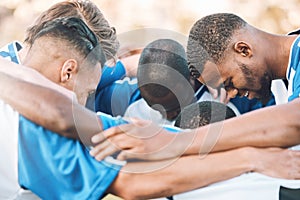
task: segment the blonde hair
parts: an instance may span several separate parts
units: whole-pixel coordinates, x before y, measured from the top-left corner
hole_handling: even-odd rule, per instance
[[[57,18],[64,17],[76,17],[82,19],[88,26],[97,36],[105,55],[107,60],[113,59],[114,61],[119,47],[119,42],[117,39],[115,27],[111,27],[97,6],[92,2],[88,0],[68,0],[55,4],[47,10],[42,13],[36,20],[33,26],[29,27],[26,32],[25,43],[32,45],[33,39],[38,32],[42,29],[45,22],[50,21]]]

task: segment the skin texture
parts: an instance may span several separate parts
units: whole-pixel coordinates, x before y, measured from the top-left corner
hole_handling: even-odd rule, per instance
[[[159,138],[153,137],[145,141],[140,141],[130,135],[135,135],[140,132],[144,134],[154,132],[159,129],[155,126],[142,130],[142,128],[134,125],[123,125],[103,132],[103,134],[118,146],[122,143],[126,150],[123,154],[124,158],[137,157],[136,153],[147,153],[159,148],[161,144],[168,144],[169,141],[173,141],[172,146],[168,150],[162,151],[158,154],[149,155],[147,159],[160,159],[173,157],[184,150],[184,155],[195,154],[201,151],[207,152],[214,151],[221,151],[246,146],[266,147],[275,146],[287,147],[299,144],[300,140],[299,130],[300,125],[298,120],[300,116],[299,107],[299,98],[284,105],[268,107],[238,117],[234,119],[226,120],[212,134],[208,131],[216,126],[210,125],[185,132],[175,138],[165,130],[159,130],[158,135],[165,135],[161,139],[165,141],[156,142]],[[241,29],[236,30],[230,40],[222,58],[216,63],[209,61],[206,62],[199,78],[199,81],[215,89],[226,88],[229,99],[238,95],[242,96],[246,95],[250,99],[255,97],[259,98],[263,101],[267,101],[270,90],[270,82],[274,79],[284,79],[288,63],[290,47],[296,36],[276,35],[264,32],[248,24]],[[101,157],[104,155],[98,156],[106,149],[102,149],[92,155]],[[99,137],[95,136],[94,142],[97,143],[103,140]]]
[[[187,106],[194,101],[194,93],[200,86],[195,84],[190,75],[186,58],[186,54],[183,46],[176,41],[169,39],[158,39],[148,44],[141,53],[137,73],[137,78],[140,91],[143,98],[147,103],[151,107],[155,110],[159,111],[164,118],[170,121],[174,120],[178,115],[183,107]]]
[[[299,115],[298,109],[292,109],[299,104],[298,99],[293,102],[282,106],[263,109],[263,111],[256,111],[233,120],[225,121],[221,132],[217,133],[223,137],[218,137],[218,142],[215,141],[213,145],[210,145],[210,150],[215,151],[225,150],[245,146],[254,146],[261,147],[280,146],[285,147],[294,145],[299,143],[299,133],[298,135],[299,123],[294,119],[298,119]],[[146,141],[142,141],[138,138],[135,138],[129,135],[136,135],[141,132],[155,132],[157,128],[153,125],[154,129],[147,127],[146,131],[139,127],[131,124],[129,125],[123,125],[117,128],[113,128],[102,133],[94,139],[95,144],[102,142],[105,137],[110,139],[116,146],[126,148],[123,154],[124,158],[134,156],[134,153],[148,153],[156,149],[159,149],[159,145],[168,143],[174,139],[173,135],[164,130],[160,130],[159,134],[165,137],[153,137]],[[195,134],[183,133],[172,143],[172,147],[168,148],[169,151],[161,152],[161,155],[147,156],[148,159],[164,159],[178,156],[178,148],[180,153],[186,149],[185,154],[194,154],[198,152],[202,144],[205,139],[205,135],[210,126],[191,131]],[[257,31],[256,35],[263,34],[262,38],[268,37],[268,41],[272,40],[274,43],[282,48],[273,48],[278,50],[275,55],[282,53],[282,58],[288,58],[288,50],[283,50],[284,47],[288,49],[294,38],[289,36],[282,36],[270,35],[261,31]],[[278,78],[282,77],[284,74],[282,69],[278,67],[277,71],[273,69],[275,64],[282,66],[288,62],[280,57],[277,62],[266,61],[273,68],[268,71],[272,71],[273,77]],[[241,53],[231,52],[238,58],[244,60],[254,57],[253,53],[246,49],[246,53],[242,51]],[[102,145],[101,149],[104,153],[99,158],[104,157],[118,150],[107,145],[107,151]],[[213,81],[210,85],[217,88],[222,81],[221,78],[214,82],[214,79],[208,79]],[[202,73],[208,76],[215,73],[206,73],[205,69]],[[249,89],[249,98],[255,93]],[[235,80],[239,80],[239,78],[234,78],[232,84],[237,84]],[[240,79],[244,82],[239,82],[240,86],[245,83],[244,79]],[[257,29],[249,27],[252,32]],[[241,123],[244,126],[234,126]],[[258,126],[252,126],[252,124],[261,124]],[[74,122],[68,122],[64,124],[71,124]],[[260,54],[263,50],[257,50]],[[256,88],[259,89],[259,84],[257,84]],[[191,141],[195,136],[195,139],[192,143]],[[267,58],[257,60],[266,60],[269,56]],[[242,74],[237,73],[238,77]],[[282,116],[286,116],[284,120]],[[272,121],[268,120],[272,117]],[[131,134],[124,134],[128,132]],[[65,127],[70,127],[66,125]],[[181,141],[186,141],[185,143]]]
[[[116,37],[116,31],[114,27],[111,27],[106,19],[95,3],[91,1],[71,0],[66,0],[57,3],[51,6],[51,7],[40,14],[32,26],[28,28],[25,34],[24,45],[30,47],[34,40],[35,35],[42,29],[45,22],[53,20],[60,17],[76,17],[82,19],[95,34],[97,37],[105,55],[107,60],[114,62],[116,58],[116,53],[119,47],[119,42]]]
[[[100,79],[101,71],[101,66],[98,62],[98,67],[82,68],[79,67],[86,64],[85,60],[75,51],[69,51],[66,42],[64,46],[57,46],[57,42],[64,43],[61,41],[57,41],[45,38],[40,38],[35,42],[21,61],[23,64],[36,70],[52,81],[76,93],[79,102],[84,105],[87,97],[90,92],[94,91]],[[76,86],[80,84],[80,87]]]
[[[171,195],[205,186],[212,183],[234,177],[246,172],[254,171],[263,173],[270,176],[294,179],[300,178],[300,174],[298,170],[300,165],[299,152],[275,148],[267,149],[258,149],[247,147],[229,151],[200,156],[185,156],[170,162],[169,160],[153,162],[131,162],[124,166],[116,179],[108,190],[110,192],[126,199],[145,199]],[[51,90],[47,87],[51,82],[32,69],[16,65],[0,58],[0,82],[1,89],[0,98],[9,103],[16,109],[32,119],[38,120],[45,127],[59,131],[66,131],[70,136],[78,131],[78,128],[88,135],[101,130],[95,113],[89,111],[79,104],[74,102],[70,97],[71,94],[64,89],[54,84]],[[30,77],[31,82],[19,79],[14,71],[21,70],[24,77]],[[62,124],[68,122],[72,122],[74,127]],[[81,119],[74,119],[74,115],[82,117]],[[272,166],[275,161],[277,163],[276,167]],[[22,97],[23,101],[15,100]],[[15,92],[12,95],[11,91],[13,88]],[[65,97],[65,93],[69,95],[69,97]],[[47,111],[47,115],[42,114]],[[123,187],[125,183],[128,187]],[[227,165],[223,165],[226,161]]]
[[[299,129],[299,115],[299,99],[288,104],[276,107],[271,107],[257,111],[224,122],[220,131],[215,134],[211,141],[214,145],[207,144],[206,141],[209,128],[221,128],[215,124],[203,127],[190,132],[174,135],[154,125],[144,127],[133,124],[124,125],[110,129],[98,135],[92,140],[96,143],[106,141],[112,142],[125,150],[121,155],[124,159],[137,155],[147,159],[162,159],[176,157],[183,149],[185,154],[198,154],[200,146],[202,153],[232,149],[249,145],[262,147],[275,146],[289,146],[300,142]],[[174,164],[151,173],[138,174],[126,173],[126,171],[136,170],[148,164],[128,163],[108,191],[128,199],[141,199],[170,195],[204,186],[213,182],[226,179],[250,171],[257,171],[269,175],[294,179],[299,177],[299,152],[279,149],[254,149],[250,147],[208,155],[204,163],[195,155],[178,159]],[[61,94],[35,84],[30,84],[1,72],[1,97],[19,111],[33,120],[43,117],[41,111],[52,110],[49,116],[39,119],[39,123],[47,128],[68,134],[71,137],[78,138],[78,130],[89,135],[85,141],[89,141],[90,137],[94,133],[101,131],[101,126],[93,122],[96,118],[95,114],[88,111],[79,104],[75,103]],[[148,156],[144,154],[160,149],[158,145],[167,144],[175,138],[172,144],[164,151]],[[142,140],[136,137],[131,137],[141,134],[146,135],[154,132],[160,133],[146,140]],[[209,163],[220,168],[213,171]],[[110,150],[111,145],[107,145],[104,150]],[[62,124],[54,127],[53,123],[58,122]],[[19,97],[24,97],[24,101],[18,101]],[[157,165],[161,166],[164,161],[160,161]],[[225,161],[229,165],[222,166]],[[11,95],[11,90],[17,90]],[[116,150],[105,152],[109,154]],[[32,110],[39,110],[33,114]],[[276,168],[272,165],[277,162]],[[129,185],[124,189],[124,184]],[[26,106],[32,108],[26,110]],[[279,157],[283,159],[279,163]],[[254,128],[253,124],[258,124]],[[158,163],[150,163],[156,165]]]
[[[199,79],[202,82],[204,82],[213,88],[217,88],[224,84],[222,87],[225,87],[229,96],[233,97],[236,95],[244,96],[245,91],[249,91],[248,98],[260,98],[265,101],[264,97],[267,98],[270,92],[271,81],[277,79],[284,79],[289,56],[289,49],[296,36],[273,35],[262,31],[250,25],[246,25],[243,29],[237,31],[232,37],[231,41],[228,45],[228,49],[224,53],[224,57],[220,62],[216,63],[209,61],[206,63]],[[212,78],[218,74],[217,78]],[[257,44],[265,44],[263,45],[255,45]],[[268,46],[272,46],[271,50]]]

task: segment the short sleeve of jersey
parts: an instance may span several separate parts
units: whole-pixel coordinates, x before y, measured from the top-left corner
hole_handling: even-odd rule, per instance
[[[95,95],[95,111],[99,112],[97,111],[103,112],[109,114],[113,116],[117,116],[119,115],[123,116],[127,108],[131,103],[136,101],[136,100],[141,98],[140,93],[138,89],[137,79],[135,78],[131,78],[127,77],[123,79],[116,81],[112,84],[107,87],[106,87],[101,90],[97,90],[96,94]]]
[[[18,55],[18,51],[21,50],[22,47],[20,43],[16,42],[11,42],[13,43],[10,43],[0,49],[0,56],[9,60],[18,64],[20,63],[20,60]]]
[[[294,42],[291,48],[290,57],[289,63],[287,71],[287,80],[289,81],[288,92],[289,96],[288,101],[291,101],[299,97],[300,93],[300,66],[299,68],[300,62],[300,37],[298,36]]]
[[[45,129],[20,116],[19,127],[19,182],[22,187],[29,189],[43,199],[59,199],[63,200],[78,199],[98,199],[102,197],[107,189],[116,177],[119,171],[122,166],[109,163],[104,161],[99,162],[90,156],[87,148],[82,144],[79,141],[68,139]]]
[[[112,67],[104,66],[101,77],[100,81],[97,87],[97,91],[98,89],[99,91],[111,84],[115,81],[119,80],[123,77],[124,77],[126,72],[125,69],[124,65],[120,62],[122,61],[118,61],[114,67]]]
[[[102,125],[102,129],[105,130],[109,128],[123,124],[129,123],[121,117],[113,117],[107,114],[99,112],[97,112],[98,117],[101,119]],[[176,127],[167,125],[164,125],[161,127],[171,132],[178,133],[176,132],[181,132],[182,130]]]
[[[291,101],[295,99],[300,97],[300,73],[298,72],[296,72],[293,80],[293,85],[292,94],[289,96],[288,101]]]
[[[102,127],[103,130],[109,129],[109,128],[123,124],[129,123],[121,117],[112,117],[112,116],[105,113],[99,112],[97,112],[97,116],[101,119]]]

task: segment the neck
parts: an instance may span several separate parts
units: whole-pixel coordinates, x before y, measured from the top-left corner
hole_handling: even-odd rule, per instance
[[[272,54],[268,54],[269,58],[268,56],[267,66],[269,66],[272,72],[273,78],[274,79],[285,79],[286,77],[286,72],[288,65],[290,53],[290,49],[292,44],[297,36],[293,35],[294,36],[280,35],[273,35],[271,39],[271,44],[275,44],[271,46],[270,51],[271,51],[275,52]]]

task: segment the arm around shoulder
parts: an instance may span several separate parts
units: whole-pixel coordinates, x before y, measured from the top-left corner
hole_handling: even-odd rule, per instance
[[[124,166],[121,170],[117,178],[107,191],[126,199],[146,199],[170,196],[180,193],[185,192],[206,186],[221,181],[235,177],[247,172],[258,172],[273,177],[289,179],[300,179],[300,174],[299,170],[300,162],[300,152],[285,149],[275,148],[270,148],[264,149],[258,148],[246,147],[228,151],[204,155],[190,156],[182,157],[172,161],[139,163],[130,163]],[[276,161],[276,166],[273,165]]]
[[[102,130],[101,124],[96,114],[86,109],[77,103],[76,99],[73,100],[57,90],[46,87],[19,79],[0,71],[0,90],[1,88],[0,98],[10,105],[20,113],[32,121],[52,131],[60,134],[64,136],[80,140],[87,145],[91,145],[91,137]],[[37,76],[40,74],[36,74],[33,76]]]
[[[191,132],[183,133],[180,137],[184,140],[187,134],[195,135],[195,139],[186,152],[186,154],[194,154],[199,152],[200,148],[202,152],[210,151],[214,152],[228,150],[236,148],[248,146],[259,147],[288,147],[300,144],[300,136],[299,132],[300,128],[300,98],[286,104],[272,106],[256,110],[218,123],[212,124],[192,130]]]
[[[108,191],[109,192],[125,199],[146,199],[170,196],[180,193],[203,187],[213,183],[234,177],[246,172],[252,171],[254,166],[249,157],[251,151],[248,152],[245,148],[231,151],[202,156],[196,155],[183,157],[173,160],[156,162],[134,163],[130,163],[122,168],[117,178],[111,186]]]

